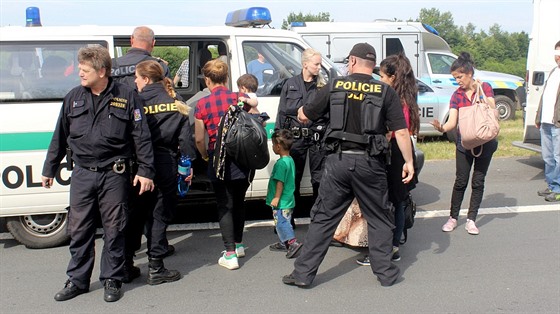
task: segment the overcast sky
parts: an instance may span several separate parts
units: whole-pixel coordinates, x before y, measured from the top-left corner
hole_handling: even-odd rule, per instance
[[[359,0],[302,0],[298,1],[286,0],[265,0],[259,1],[233,0],[98,0],[0,0],[0,26],[13,25],[25,25],[25,9],[32,6],[40,7],[42,26],[81,25],[171,25],[200,26],[223,25],[228,11],[255,6],[262,6],[270,9],[274,28],[280,28],[283,20],[291,13],[312,13],[327,12],[336,21],[371,21],[375,19],[396,19],[404,20],[417,18],[422,8],[437,8],[441,13],[451,12],[456,26],[465,26],[470,22],[477,26],[477,31],[486,30],[495,23],[501,26],[503,31],[512,32],[531,32],[532,18],[532,0]]]

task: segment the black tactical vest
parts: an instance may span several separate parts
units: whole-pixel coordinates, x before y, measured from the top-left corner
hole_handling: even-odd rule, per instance
[[[325,142],[327,150],[335,150],[340,148],[340,141],[348,141],[364,145],[371,156],[388,152],[388,143],[385,136],[387,131],[384,117],[382,113],[383,105],[387,86],[372,79],[370,82],[364,82],[352,80],[348,78],[333,79],[330,97],[330,123]],[[360,105],[360,123],[362,134],[357,134],[346,132],[348,120],[349,106],[357,106]]]

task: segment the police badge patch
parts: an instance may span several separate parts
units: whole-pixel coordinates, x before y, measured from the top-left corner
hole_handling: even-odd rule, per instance
[[[142,117],[140,109],[135,109],[134,112],[134,121],[141,121],[142,119]]]

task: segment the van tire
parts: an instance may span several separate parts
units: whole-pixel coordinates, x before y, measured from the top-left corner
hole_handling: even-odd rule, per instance
[[[499,113],[499,119],[502,120],[509,120],[514,119],[515,115],[515,111],[516,107],[514,103],[511,99],[506,96],[502,95],[496,95],[495,98],[494,96],[495,100],[496,107]]]
[[[67,234],[68,213],[57,213],[55,214],[27,215],[23,216],[9,217],[6,218],[7,228],[15,239],[26,246],[27,248],[36,249],[49,248],[67,244],[70,238]]]

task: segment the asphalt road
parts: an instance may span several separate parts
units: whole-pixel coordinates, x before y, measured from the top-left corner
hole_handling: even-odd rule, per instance
[[[464,229],[464,210],[458,227],[453,233],[443,233],[440,228],[446,219],[454,176],[454,165],[452,161],[427,162],[421,176],[422,183],[412,192],[419,208],[416,223],[409,233],[409,240],[401,249],[402,260],[397,262],[405,280],[390,288],[381,287],[368,267],[358,266],[354,260],[362,255],[362,250],[345,247],[331,247],[311,288],[305,289],[283,285],[280,278],[292,270],[294,261],[285,259],[282,253],[270,252],[267,246],[277,240],[268,221],[249,222],[244,238],[249,247],[239,270],[231,271],[216,265],[222,246],[220,232],[212,225],[173,225],[169,234],[170,242],[175,245],[178,253],[166,259],[166,266],[181,271],[184,277],[177,282],[155,286],[145,284],[147,268],[145,245],[135,260],[142,271],[142,277],[124,287],[124,296],[118,303],[108,304],[103,301],[103,288],[97,278],[99,274],[97,263],[92,279],[91,291],[70,301],[56,302],[52,297],[63,286],[69,255],[67,247],[38,250],[27,249],[10,238],[0,239],[0,313],[101,312],[105,313],[236,312],[266,313],[297,312],[303,313],[416,312],[478,313],[485,312],[529,312],[560,313],[560,204],[547,203],[535,193],[543,184],[542,162],[537,158],[505,158],[493,160],[487,180],[485,196],[477,223],[480,229],[480,236],[468,235]],[[296,234],[303,240],[307,229],[304,219],[300,219]],[[96,242],[98,259],[103,244],[100,237]]]

